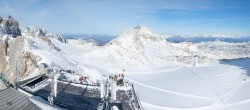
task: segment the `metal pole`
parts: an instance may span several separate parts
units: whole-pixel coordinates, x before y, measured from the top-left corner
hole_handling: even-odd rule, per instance
[[[51,91],[49,98],[48,96],[48,101],[49,101],[51,106],[54,106],[54,98],[57,97],[57,78],[56,73],[59,72],[55,69],[53,69],[53,71],[50,75],[50,79],[51,79],[50,83]]]
[[[17,60],[15,60],[15,73],[16,77],[15,86],[16,91],[18,88],[18,84],[19,80],[18,82],[19,78],[19,77],[17,65]],[[15,57],[17,56],[13,57],[16,59]]]
[[[116,81],[112,81],[111,84],[111,98],[114,100],[116,100],[116,83],[117,85]]]

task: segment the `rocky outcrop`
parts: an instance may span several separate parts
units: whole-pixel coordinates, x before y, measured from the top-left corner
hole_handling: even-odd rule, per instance
[[[3,72],[4,68],[5,69],[7,61],[6,62],[7,50],[7,46],[5,40],[6,39],[1,39],[0,42],[0,72]]]
[[[39,67],[38,67],[37,63],[40,59],[40,57],[34,55],[24,49],[25,43],[25,39],[22,37],[13,38],[9,36],[5,36],[5,37],[0,38],[0,72],[2,72],[9,82],[13,83],[14,82],[16,77],[16,73],[18,73],[21,79],[22,78],[23,78],[30,75],[37,71],[39,71]],[[15,69],[18,68],[17,70]]]
[[[43,29],[36,27],[26,27],[21,29],[22,33],[30,34],[30,35],[43,38],[43,37],[48,38],[55,38],[61,42],[64,43],[68,42],[67,41],[63,36],[58,34],[52,33],[49,32]]]
[[[19,74],[19,78],[21,79],[34,76],[35,75],[42,74],[40,66],[42,66],[38,63],[42,58],[42,57],[29,51],[29,48],[32,48],[33,44],[32,38],[36,39],[36,38],[44,40],[40,42],[47,42],[49,47],[59,52],[62,50],[56,46],[52,43],[51,39],[56,39],[63,43],[67,42],[65,38],[63,36],[56,34],[47,32],[46,30],[40,28],[34,27],[28,27],[24,28],[21,30],[19,29],[19,25],[17,21],[13,19],[14,18],[10,16],[6,19],[2,19],[0,16],[0,73],[2,73],[9,82],[12,83],[15,81],[17,75],[15,74]],[[21,37],[16,37],[19,36]]]
[[[0,35],[6,35],[4,34],[11,35],[13,37],[21,36],[21,32],[19,28],[19,24],[18,21],[14,20],[15,19],[11,16],[7,16],[9,17],[6,19],[2,19],[4,18],[0,17]]]

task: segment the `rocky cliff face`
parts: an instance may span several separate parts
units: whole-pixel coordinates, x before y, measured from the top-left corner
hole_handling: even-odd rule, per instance
[[[2,74],[12,83],[15,81],[17,74],[15,73],[19,74],[20,79],[24,78],[30,75],[35,74],[35,75],[40,74],[40,70],[39,65],[36,63],[41,60],[41,57],[37,56],[26,50],[26,48],[30,46],[28,43],[26,35],[32,35],[30,36],[41,38],[45,36],[49,36],[55,38],[56,38],[62,42],[66,42],[66,40],[62,37],[57,37],[60,35],[50,35],[47,31],[41,30],[36,31],[36,30],[24,32],[24,35],[22,35],[17,21],[13,19],[14,18],[10,16],[6,19],[2,19],[0,16],[0,73],[4,73]],[[32,34],[36,32],[34,35]],[[38,36],[35,35],[38,34]]]
[[[9,17],[6,19],[2,19],[4,18],[0,17],[0,35],[5,35],[3,34],[11,35],[13,37],[21,36],[21,32],[19,28],[19,24],[18,21],[14,20],[15,19],[11,16],[7,16]]]
[[[0,72],[4,74],[7,79],[12,83],[13,83],[16,77],[16,73],[18,73],[20,77],[21,78],[25,77],[35,72],[35,71],[39,71],[39,68],[36,62],[40,60],[39,57],[38,57],[34,55],[29,52],[25,51],[24,47],[25,45],[25,39],[22,37],[13,38],[10,36],[5,36],[1,38],[0,39]],[[17,68],[19,69],[16,69]]]

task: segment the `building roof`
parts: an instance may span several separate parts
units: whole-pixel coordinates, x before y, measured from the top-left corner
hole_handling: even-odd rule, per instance
[[[86,110],[96,110],[98,106],[98,105],[101,101],[101,99],[99,95],[100,94],[98,90],[100,89],[96,88],[92,88],[87,86],[85,87],[80,87],[69,84],[68,83],[58,82],[57,85],[57,98],[56,96],[53,103],[61,107],[69,109]],[[50,94],[51,90],[51,87],[49,83],[48,85],[43,88],[38,90],[33,93],[34,95],[39,96],[46,100]]]
[[[18,91],[13,88],[7,88],[5,89],[0,91],[0,110],[24,110],[22,109],[29,110],[41,110],[40,108],[29,100],[29,97]]]

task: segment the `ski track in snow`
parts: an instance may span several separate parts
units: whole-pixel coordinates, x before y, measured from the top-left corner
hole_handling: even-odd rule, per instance
[[[217,91],[210,82],[209,82],[204,78],[195,72],[188,68],[184,66],[185,70],[186,69],[197,76],[199,78],[209,85],[214,92],[214,94],[215,92],[218,98],[219,98],[220,102],[223,102],[221,97]]]
[[[178,95],[185,96],[193,98],[204,99],[209,100],[213,100],[213,98],[207,97],[198,96],[189,94],[182,93],[173,91],[171,91],[159,88],[148,85],[135,81],[128,78],[124,78],[127,80],[136,84],[138,84],[145,87],[153,89],[160,91],[166,92],[169,93]]]

